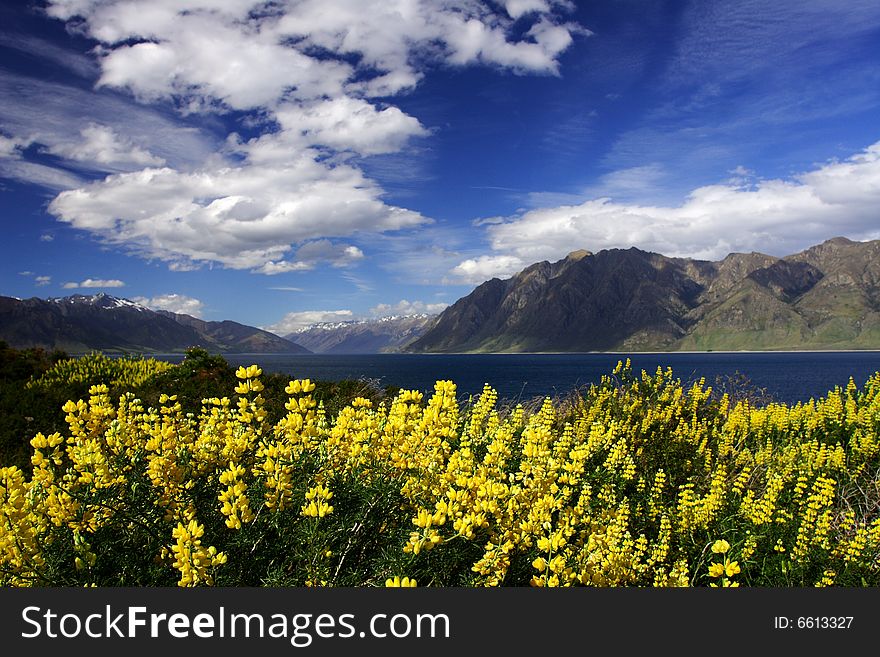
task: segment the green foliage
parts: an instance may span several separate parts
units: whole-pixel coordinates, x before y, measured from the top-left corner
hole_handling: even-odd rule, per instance
[[[30,447],[27,442],[37,430],[60,431],[65,428],[60,408],[69,396],[64,392],[53,394],[27,387],[27,382],[44,374],[60,362],[69,358],[63,351],[48,351],[41,349],[14,350],[0,340],[0,465],[15,465],[27,471],[30,467]]]

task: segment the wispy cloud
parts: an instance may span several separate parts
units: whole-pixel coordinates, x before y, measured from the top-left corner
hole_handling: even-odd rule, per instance
[[[59,46],[55,43],[30,35],[5,32],[0,31],[0,46],[17,50],[34,58],[50,61],[54,64],[74,73],[82,78],[92,80],[97,78],[100,70],[94,59],[86,55]]]
[[[790,143],[808,149],[803,136],[819,122],[838,121],[880,108],[880,88],[877,84],[874,52],[876,32],[880,27],[880,6],[867,0],[843,4],[823,2],[781,3],[764,0],[748,0],[737,3],[709,1],[685,5],[677,22],[675,48],[668,58],[655,63],[656,73],[646,88],[653,96],[630,128],[617,136],[601,161],[609,171],[644,165],[646,155],[664,166],[681,186],[697,181],[701,172],[711,172],[718,166],[732,165],[766,152],[767,144],[777,142],[777,148]]]
[[[62,167],[109,173],[130,170],[162,161],[185,171],[202,165],[218,150],[219,140],[208,131],[198,129],[192,120],[172,117],[158,109],[140,106],[131,99],[109,90],[99,91],[0,71],[0,130],[18,145],[18,156],[29,158],[19,166],[47,163],[33,159],[43,153],[57,155]],[[67,188],[80,187],[84,180],[71,181]],[[33,153],[20,153],[24,147],[29,147]],[[41,185],[43,181],[37,176],[32,182]],[[0,138],[0,153],[4,152]]]

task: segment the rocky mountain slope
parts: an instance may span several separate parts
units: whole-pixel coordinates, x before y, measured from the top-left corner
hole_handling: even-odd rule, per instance
[[[440,314],[430,329],[408,347],[416,352],[735,350],[880,348],[880,241],[860,242],[835,238],[783,259],[759,253],[731,254],[719,262],[672,258],[634,248],[605,250],[595,254],[578,250],[557,263],[537,262],[507,280],[488,280]]]

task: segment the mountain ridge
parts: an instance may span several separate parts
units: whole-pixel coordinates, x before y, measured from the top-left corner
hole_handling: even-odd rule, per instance
[[[534,263],[507,279],[491,279],[440,313],[432,327],[410,345],[407,350],[422,353],[727,350],[748,350],[880,348],[880,241],[856,242],[843,238],[835,238],[783,258],[760,253],[731,253],[719,261],[669,257],[635,248],[602,250],[597,253],[576,251],[560,261]]]
[[[155,311],[129,300],[99,293],[95,295],[72,295],[68,297],[18,299],[13,297],[0,296],[0,338],[14,348],[40,347],[78,353],[95,350],[167,353],[180,352],[192,346],[200,346],[212,351],[223,353],[267,352],[286,353],[309,353],[306,349],[287,340],[263,330],[229,321],[209,322],[189,316],[160,310]]]
[[[395,353],[401,351],[411,342],[421,335],[432,323],[435,315],[421,313],[409,315],[390,316],[374,319],[350,320],[339,322],[324,322],[311,325],[289,334],[284,337],[316,353],[344,354]]]

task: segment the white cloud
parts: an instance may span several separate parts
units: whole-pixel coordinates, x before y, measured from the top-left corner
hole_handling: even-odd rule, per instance
[[[132,166],[160,166],[165,164],[165,160],[136,145],[130,138],[119,135],[109,126],[92,123],[80,130],[81,139],[77,142],[55,144],[48,149],[51,153],[74,160],[106,166],[112,168],[124,168]]]
[[[96,279],[88,278],[80,282],[66,282],[61,286],[65,289],[90,288],[115,288],[124,287],[125,283],[123,281],[116,279]]]
[[[526,14],[533,12],[545,12],[549,10],[548,3],[544,0],[505,0],[503,4],[507,12],[512,18],[516,19]]]
[[[464,260],[450,271],[455,279],[467,283],[478,284],[495,277],[506,278],[521,270],[527,263],[517,256],[509,255],[499,255],[495,256],[484,255]]]
[[[340,151],[352,151],[362,155],[374,155],[398,152],[412,137],[423,137],[429,134],[419,121],[393,106],[380,109],[364,100],[348,97],[340,97],[295,104],[287,103],[280,104],[275,112],[275,117],[282,128],[281,132],[266,135],[248,145],[247,151],[253,161],[265,161],[280,151],[284,154],[296,147],[321,146]]]
[[[202,316],[204,304],[201,300],[184,295],[173,293],[158,295],[151,298],[139,296],[132,299],[134,302],[154,310],[164,310],[175,313],[188,315],[199,318]]]
[[[379,232],[417,226],[427,221],[418,213],[387,205],[380,200],[381,190],[362,176],[360,170],[343,164],[330,168],[305,155],[279,166],[243,166],[183,173],[166,167],[108,176],[105,180],[59,194],[48,208],[62,221],[98,235],[109,243],[132,246],[148,256],[170,261],[218,262],[233,269],[268,267],[264,274],[303,268],[296,265],[279,265],[293,244],[329,237],[345,237],[359,231]]]
[[[255,272],[271,276],[286,273],[300,271],[308,271],[313,269],[313,264],[302,262],[280,261],[269,261],[253,271]]]
[[[395,315],[437,314],[449,306],[445,303],[425,303],[421,301],[415,301],[401,300],[395,304],[380,304],[370,309],[369,314],[375,317],[383,317]]]
[[[833,161],[788,180],[775,179],[746,184],[732,182],[696,188],[679,207],[649,206],[619,203],[609,199],[590,200],[580,204],[533,210],[485,228],[494,254],[464,261],[451,271],[454,275],[474,283],[502,273],[509,274],[539,260],[558,260],[577,247],[592,250],[637,247],[671,256],[719,259],[731,252],[756,250],[778,255],[794,253],[837,234],[859,240],[880,239],[876,210],[880,203],[880,146],[879,142],[845,161]]]
[[[283,336],[317,323],[350,321],[355,319],[354,313],[350,310],[345,309],[341,310],[317,310],[293,312],[287,314],[278,322],[270,326],[264,327],[267,331]]]
[[[46,12],[101,43],[96,51],[101,70],[97,89],[124,89],[145,103],[172,102],[181,113],[249,111],[251,139],[229,134],[226,152],[183,166],[147,141],[109,121],[96,121],[72,141],[70,132],[33,138],[52,152],[119,172],[59,194],[48,209],[60,220],[149,258],[163,259],[176,269],[212,263],[270,274],[307,269],[324,260],[341,267],[364,257],[353,244],[331,254],[309,254],[319,243],[338,248],[330,240],[423,226],[430,221],[418,213],[384,203],[384,190],[364,176],[352,154],[363,157],[399,153],[412,139],[429,136],[430,130],[395,106],[368,100],[377,96],[388,97],[416,85],[428,66],[488,64],[524,73],[555,74],[558,56],[583,29],[562,20],[571,7],[564,2],[512,3],[508,10],[472,0],[445,0],[441,3],[406,0],[301,0],[295,3],[266,3],[253,0],[156,0],[146,3],[87,0],[51,0]]]
[[[47,275],[38,275],[31,271],[27,270],[18,272],[20,276],[28,277],[34,279],[34,284],[39,287],[48,286],[51,282],[52,277]]]

